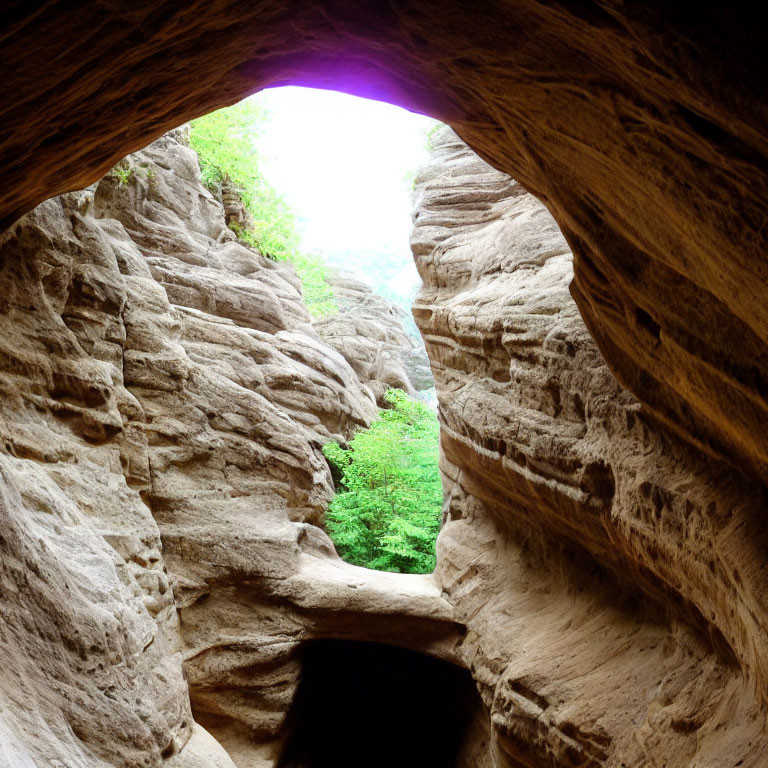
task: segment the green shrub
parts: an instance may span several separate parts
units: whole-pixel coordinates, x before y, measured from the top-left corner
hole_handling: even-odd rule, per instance
[[[340,486],[326,513],[326,527],[341,557],[349,563],[379,570],[413,573],[431,573],[435,566],[435,542],[439,528],[442,503],[442,487],[438,468],[439,446],[439,427],[436,415],[420,402],[412,400],[401,390],[390,390],[385,397],[393,407],[383,411],[369,429],[358,431],[347,450],[331,442],[322,448],[335,477],[340,479]]]
[[[268,114],[264,109],[253,101],[245,100],[234,106],[216,111],[191,122],[190,145],[198,153],[203,183],[215,193],[226,180],[235,186],[253,221],[252,228],[235,230],[240,241],[257,249],[268,258],[275,260],[288,260],[294,265],[302,283],[305,302],[311,314],[317,318],[338,311],[330,285],[326,282],[327,268],[321,257],[301,253],[294,215],[287,204],[260,172],[256,141]]]
[[[133,174],[133,168],[127,165],[123,165],[123,161],[112,168],[110,173],[116,177],[120,185],[124,186],[128,184]]]

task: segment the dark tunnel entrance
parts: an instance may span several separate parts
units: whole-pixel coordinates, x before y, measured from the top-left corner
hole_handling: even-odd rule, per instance
[[[287,719],[284,744],[277,768],[459,768],[458,758],[462,744],[481,702],[469,672],[451,664],[411,651],[380,644],[338,640],[320,640],[307,644],[303,651],[301,680]]]

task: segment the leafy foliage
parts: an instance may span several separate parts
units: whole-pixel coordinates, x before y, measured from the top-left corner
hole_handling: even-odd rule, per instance
[[[435,414],[423,404],[409,398],[402,390],[390,390],[385,397],[393,408],[381,412],[380,418],[366,430],[358,431],[347,450],[331,442],[322,448],[335,477],[340,478],[340,490],[334,498],[326,514],[326,527],[341,557],[350,563],[379,570],[413,573],[430,573],[435,567],[434,547],[439,527],[442,502],[442,489],[438,466],[439,425]]]
[[[133,167],[124,164],[125,161],[121,161],[111,169],[110,173],[117,179],[120,185],[124,186],[128,184],[133,174]]]
[[[426,132],[426,145],[427,149],[430,153],[434,152],[437,138],[441,128],[445,127],[443,123],[436,121]]]
[[[288,205],[261,173],[256,141],[268,114],[265,109],[253,101],[245,100],[231,107],[219,110],[193,121],[191,125],[190,144],[198,154],[203,183],[215,192],[227,181],[235,186],[253,221],[251,229],[235,231],[239,239],[273,260],[287,260],[293,263],[302,282],[305,302],[311,314],[318,317],[338,311],[332,289],[326,280],[327,266],[320,255],[301,253],[295,218]]]
[[[334,296],[333,287],[327,282],[328,270],[328,265],[320,255],[310,252],[294,252],[290,258],[302,282],[303,294],[304,301],[313,317],[324,317],[338,312],[339,308]]]

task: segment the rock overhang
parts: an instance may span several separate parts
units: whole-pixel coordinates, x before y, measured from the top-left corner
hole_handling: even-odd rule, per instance
[[[9,12],[3,46],[8,75],[3,86],[4,123],[0,151],[5,183],[0,196],[0,220],[7,223],[48,196],[91,183],[121,157],[183,121],[267,87],[290,83],[337,89],[397,103],[448,121],[481,156],[512,175],[550,207],[574,253],[573,296],[612,370],[658,419],[689,441],[764,482],[768,476],[768,320],[766,248],[766,105],[760,76],[763,35],[746,8],[706,5],[691,13],[646,2],[623,7],[581,2],[415,2],[411,0],[353,6],[334,0],[317,1],[299,8],[285,1],[243,8],[237,2],[131,3],[123,1],[104,6],[73,6],[56,2],[42,13],[16,8]]]

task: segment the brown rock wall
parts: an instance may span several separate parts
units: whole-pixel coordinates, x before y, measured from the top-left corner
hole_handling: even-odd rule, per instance
[[[379,574],[342,563],[318,524],[334,488],[319,446],[328,439],[343,439],[377,414],[373,398],[346,362],[313,331],[292,267],[272,262],[235,241],[220,206],[200,184],[196,156],[174,133],[129,158],[92,188],[48,201],[18,221],[0,240],[0,647],[0,767],[105,768],[232,768],[232,760],[192,716],[216,733],[242,768],[269,764],[301,670],[295,658],[302,641],[322,637],[395,642],[451,660],[460,633],[432,577]]]
[[[768,315],[766,259],[766,104],[763,77],[765,34],[749,3],[677,4],[515,0],[374,3],[363,6],[328,0],[299,5],[285,1],[245,6],[233,0],[180,4],[119,1],[85,6],[54,2],[39,10],[15,2],[3,10],[3,58],[7,72],[0,89],[2,107],[0,220],[7,223],[51,195],[93,182],[121,157],[183,121],[269,85],[292,83],[339,88],[425,111],[452,124],[472,147],[544,201],[558,222],[574,253],[573,296],[613,372],[657,416],[690,442],[765,481],[768,476]]]
[[[3,345],[1,426],[2,508],[2,625],[0,641],[7,664],[0,678],[0,716],[12,747],[8,755],[0,751],[0,765],[153,766],[178,751],[191,735],[192,719],[181,665],[173,594],[163,566],[160,532],[138,492],[125,482],[121,459],[136,455],[136,435],[122,425],[141,408],[125,386],[122,369],[124,287],[115,255],[123,243],[111,241],[95,220],[80,213],[88,195],[69,195],[40,206],[2,238]],[[142,476],[143,466],[139,461],[129,466],[132,475]]]
[[[573,270],[570,251],[546,209],[513,180],[487,166],[448,130],[440,136],[433,162],[418,176],[413,251],[425,284],[413,307],[435,371],[442,429],[443,468],[448,498],[438,551],[438,578],[469,633],[461,648],[489,707],[495,748],[526,765],[726,765],[731,756],[757,766],[766,759],[764,725],[768,628],[763,570],[768,542],[759,532],[765,501],[763,491],[648,420],[645,410],[612,377],[567,291]]]
[[[764,487],[768,463],[766,247],[766,109],[763,78],[764,32],[746,5],[553,2],[341,3],[244,5],[226,0],[180,4],[117,1],[106,4],[9,4],[0,11],[3,55],[0,220],[7,224],[51,195],[96,181],[121,156],[187,119],[267,85],[288,82],[341,87],[423,110],[452,123],[470,145],[544,201],[568,240],[546,253],[534,237],[506,265],[494,260],[506,238],[495,205],[512,192],[506,179],[490,201],[487,187],[438,206],[446,229],[463,209],[477,232],[492,238],[486,256],[448,242],[448,232],[428,234],[417,247],[456,283],[422,302],[421,317],[443,388],[444,450],[453,519],[442,534],[440,580],[470,629],[461,654],[482,684],[496,758],[525,764],[761,765],[765,760]],[[0,237],[3,480],[2,649],[10,662],[0,676],[0,759],[11,765],[154,765],[186,744],[171,760],[225,765],[203,732],[191,726],[175,651],[186,650],[198,703],[239,750],[260,712],[280,712],[292,686],[291,643],[322,630],[322,595],[337,606],[366,591],[326,554],[327,542],[301,521],[317,518],[327,484],[316,445],[354,420],[344,381],[297,318],[295,284],[229,241],[207,198],[192,186],[183,206],[213,229],[178,228],[148,175],[137,171],[123,190],[114,179],[96,190],[100,220],[88,193],[46,203]],[[441,655],[453,653],[450,611],[429,579],[408,585],[377,617],[416,603]],[[261,626],[287,627],[296,619],[264,607],[272,594],[297,606],[301,619],[272,668]],[[220,607],[219,625],[231,628],[235,653],[203,636],[207,602]],[[247,615],[265,618],[256,629],[238,619],[238,583],[247,593]],[[276,680],[268,707],[257,700],[255,680]],[[574,253],[571,291],[587,326],[567,299],[567,249]],[[614,373],[639,399],[619,389],[586,332],[588,328]],[[113,220],[126,198],[144,219]],[[541,208],[527,211],[533,234],[545,227]],[[388,596],[391,588],[363,580],[369,595]],[[162,532],[173,579],[163,573]],[[172,599],[174,588],[183,614],[180,632]],[[263,719],[266,739],[280,716]],[[682,436],[687,449],[649,417]],[[244,679],[244,659],[259,671]],[[256,522],[246,499],[259,499]],[[230,338],[247,351],[230,355]]]

